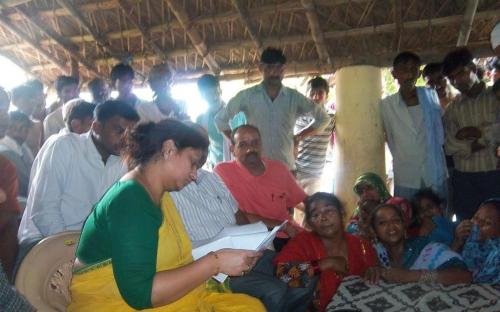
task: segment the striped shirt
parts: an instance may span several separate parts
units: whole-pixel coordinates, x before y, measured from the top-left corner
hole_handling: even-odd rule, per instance
[[[278,160],[286,164],[289,169],[294,169],[295,165],[293,150],[293,131],[297,118],[309,113],[314,117],[313,128],[321,129],[327,126],[329,119],[328,115],[323,107],[314,103],[296,90],[282,86],[278,95],[274,100],[271,100],[266,91],[265,87],[262,83],[241,91],[234,97],[229,102],[215,117],[216,126],[221,131],[230,130],[229,122],[238,112],[244,112],[248,123],[255,126],[259,129],[262,140],[262,148],[263,156],[271,159]]]
[[[496,118],[500,112],[500,102],[495,98],[494,94],[490,88],[485,88],[477,97],[473,98],[464,95],[457,101],[451,103],[447,108],[444,115],[445,134],[446,136],[445,148],[447,154],[453,156],[454,163],[456,169],[462,172],[482,172],[495,170],[497,165],[497,160],[495,153],[498,139],[493,138],[493,131],[498,126]],[[473,153],[471,151],[471,140],[459,140],[455,138],[457,131],[464,127],[476,127],[480,129],[483,135],[478,142],[488,147]]]
[[[170,194],[182,218],[191,241],[197,241],[210,239],[220,232],[224,227],[236,224],[235,214],[238,209],[238,205],[233,197],[223,182],[215,173],[207,171],[199,168],[196,182],[192,182],[178,192],[171,192]]]
[[[298,174],[308,177],[317,177],[321,176],[324,168],[328,144],[329,144],[335,125],[335,115],[331,115],[330,122],[326,128],[315,135],[307,137],[299,143],[298,150],[298,155],[295,163]],[[309,126],[313,122],[314,118],[309,116],[304,116],[297,119],[294,132],[298,133]]]

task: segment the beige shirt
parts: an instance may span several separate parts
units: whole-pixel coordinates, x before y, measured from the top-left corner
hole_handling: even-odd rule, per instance
[[[445,149],[447,154],[453,156],[455,167],[458,170],[464,172],[482,172],[496,170],[497,160],[495,153],[497,143],[494,138],[493,131],[498,125],[497,117],[500,112],[500,103],[495,97],[490,87],[486,88],[475,98],[471,98],[464,95],[458,100],[451,103],[447,108],[444,115],[445,137]],[[460,140],[456,139],[456,134],[461,128],[469,126],[476,127],[482,131],[482,136],[478,142],[487,146],[485,149],[472,153],[471,148],[472,140]]]

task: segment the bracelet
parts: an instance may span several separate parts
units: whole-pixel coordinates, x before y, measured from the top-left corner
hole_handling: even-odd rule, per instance
[[[419,283],[428,284],[435,284],[437,280],[437,272],[433,270],[420,270],[421,274],[419,279]]]
[[[319,260],[315,260],[311,261],[311,266],[313,270],[314,274],[315,275],[319,275],[321,271],[319,264]]]
[[[212,251],[207,254],[209,255],[213,255],[215,257],[216,263],[216,273],[212,275],[218,275],[220,272],[219,261],[219,257],[217,253]]]

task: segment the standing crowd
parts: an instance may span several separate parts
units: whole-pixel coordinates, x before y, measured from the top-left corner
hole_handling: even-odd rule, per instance
[[[354,214],[346,217],[343,202],[331,193],[319,192],[327,151],[334,144],[335,116],[325,108],[330,84],[319,76],[308,81],[307,97],[282,84],[287,61],[281,49],[267,48],[262,53],[259,66],[263,82],[240,92],[226,104],[222,100],[218,78],[207,74],[198,79],[198,88],[209,109],[192,124],[184,104],[171,96],[172,73],[166,63],[152,67],[147,79],[154,96],[152,101],[143,101],[133,94],[134,69],[126,64],[117,64],[111,71],[110,84],[119,94],[110,100],[108,81],[96,78],[88,83],[92,103],[79,99],[79,80],[61,75],[54,84],[59,100],[46,107],[43,84],[34,79],[7,92],[0,88],[0,214],[2,285],[14,280],[16,270],[30,249],[44,238],[68,230],[81,230],[72,279],[70,311],[127,311],[147,309],[162,311],[324,311],[345,276],[360,275],[370,284],[382,280],[397,283],[500,283],[500,81],[488,88],[470,52],[464,47],[448,53],[442,62],[425,65],[423,72],[427,87],[415,87],[423,64],[416,53],[402,52],[393,60],[392,73],[401,88],[380,102],[380,114],[394,167],[394,197],[387,189],[384,178],[369,172],[358,177],[352,189],[359,198]],[[192,244],[213,238],[225,227],[262,221],[269,229],[288,220],[273,242],[273,250],[257,251],[221,249],[194,261],[191,254]],[[0,306],[30,305],[12,293],[0,299]],[[493,50],[500,50],[500,23],[492,33]],[[223,272],[231,277],[221,286],[209,277]],[[294,209],[304,212],[304,221],[293,217]],[[457,214],[458,222],[449,221],[452,213]]]

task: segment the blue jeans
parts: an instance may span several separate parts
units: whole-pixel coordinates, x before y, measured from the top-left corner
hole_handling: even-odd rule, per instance
[[[317,283],[313,283],[307,288],[289,288],[287,284],[275,277],[272,261],[276,253],[270,250],[266,250],[253,269],[248,273],[241,277],[231,277],[229,281],[230,289],[235,293],[243,293],[260,299],[269,312],[301,312],[306,311],[312,299],[312,294]]]

